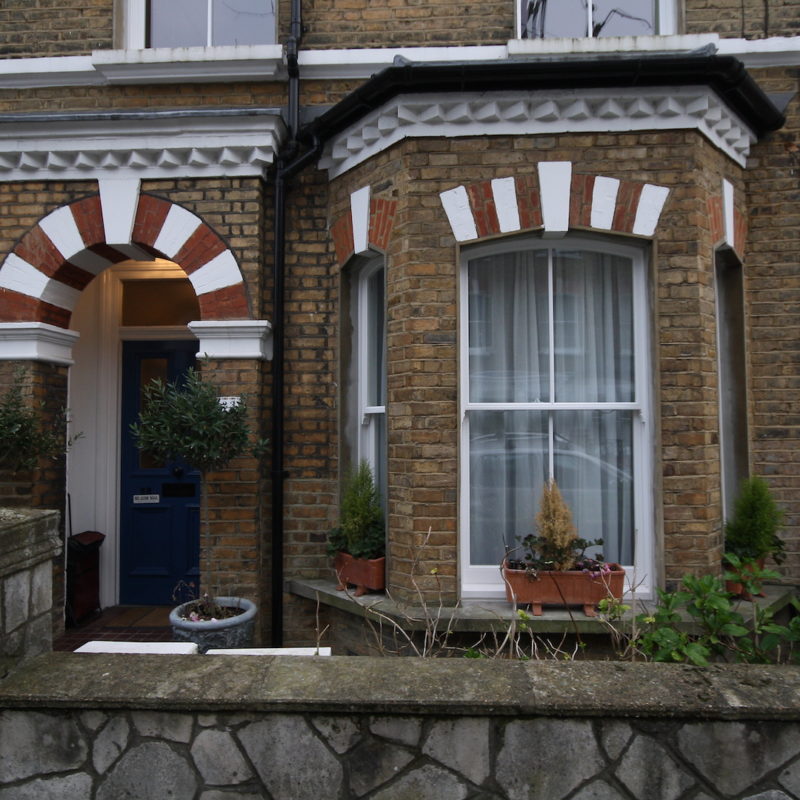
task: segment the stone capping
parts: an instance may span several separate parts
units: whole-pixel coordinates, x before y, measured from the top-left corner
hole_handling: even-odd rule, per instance
[[[52,510],[42,510],[14,508],[5,510],[14,516],[8,519],[0,518],[0,576],[13,574],[55,557],[61,552],[62,546],[58,531],[59,512]]]
[[[266,320],[213,320],[211,321],[195,321],[188,323],[189,330],[199,339],[199,356],[204,358],[272,360],[273,351],[272,324]]]
[[[80,336],[78,332],[39,322],[0,322],[0,360],[32,360],[58,364],[70,365],[74,363],[72,356],[73,346]]]
[[[152,709],[160,711],[233,711],[295,713],[375,713],[433,715],[595,717],[724,720],[797,720],[800,706],[800,666],[724,665],[703,669],[684,665],[616,662],[571,662],[349,657],[214,656],[53,653],[33,659],[0,683],[0,708],[53,709]]]

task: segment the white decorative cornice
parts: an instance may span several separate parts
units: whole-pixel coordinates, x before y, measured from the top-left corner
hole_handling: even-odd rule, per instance
[[[229,359],[239,358],[246,359],[272,360],[272,324],[265,320],[192,321],[187,326],[199,340],[198,357]]]
[[[240,176],[263,176],[285,136],[285,125],[277,112],[256,114],[244,109],[224,114],[167,112],[138,115],[108,115],[105,119],[78,115],[58,117],[21,119],[0,122],[0,181],[32,180],[81,179],[101,177],[150,178]]]
[[[30,360],[69,365],[73,364],[72,349],[80,334],[76,331],[68,330],[40,322],[0,322],[0,360]]]
[[[332,179],[405,138],[550,134],[569,132],[625,132],[641,130],[696,129],[737,163],[744,166],[751,144],[756,138],[744,122],[707,87],[654,87],[516,92],[428,94],[400,95],[328,141],[319,167],[328,169]]]

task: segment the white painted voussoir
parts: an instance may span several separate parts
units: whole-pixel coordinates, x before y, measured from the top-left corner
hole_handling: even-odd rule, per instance
[[[179,252],[181,248],[202,223],[200,218],[183,207],[172,204],[154,245],[156,249],[165,254],[168,258],[172,258]]]
[[[199,340],[198,354],[202,357],[215,358],[249,358],[261,360],[272,360],[272,327],[270,322],[265,320],[231,320],[213,321],[195,321],[188,324],[189,328]]]
[[[48,277],[29,263],[14,253],[10,253],[5,260],[0,268],[0,288],[11,290],[36,299],[41,299],[48,281]]]
[[[620,183],[619,179],[601,176],[597,176],[594,181],[590,221],[591,227],[600,230],[610,230],[613,224],[613,220],[616,208],[616,202]]]
[[[369,247],[369,231],[371,191],[368,185],[352,193],[350,197],[354,251],[356,255],[366,252]]]
[[[496,178],[491,181],[493,195],[500,231],[506,233],[517,231],[521,228],[515,180],[512,176],[507,178]]]
[[[98,180],[106,243],[113,245],[129,244],[132,240],[133,231],[138,205],[141,180],[137,178],[107,178],[103,177]]]
[[[539,177],[544,236],[560,236],[565,234],[569,228],[569,219],[572,171],[572,163],[565,161],[555,162],[539,162],[537,166]]]
[[[69,365],[73,363],[72,353],[73,347],[80,335],[78,332],[61,328],[43,322],[0,322],[0,360],[30,360]]]
[[[724,243],[733,248],[735,245],[734,187],[727,179],[722,179],[722,204],[724,231]]]
[[[657,227],[659,219],[669,192],[667,187],[645,184],[640,196],[632,232],[634,235],[653,236]]]
[[[84,250],[85,244],[79,230],[70,206],[61,206],[40,220],[39,226],[66,260],[71,260],[72,256]]]
[[[190,274],[189,278],[198,296],[224,288],[242,283],[243,279],[236,261],[230,250],[226,250],[215,257],[202,267]]]
[[[478,232],[469,202],[468,195],[465,186],[458,186],[440,193],[441,202],[447,216],[456,241],[461,242],[472,240],[478,238]]]

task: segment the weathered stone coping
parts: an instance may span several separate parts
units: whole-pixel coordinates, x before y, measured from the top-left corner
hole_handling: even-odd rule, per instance
[[[53,653],[33,660],[0,683],[0,708],[53,709],[151,709],[163,711],[254,711],[285,713],[378,713],[424,715],[609,717],[727,720],[800,720],[800,667],[733,665],[703,669],[681,665],[609,662],[484,661],[480,660],[348,657],[141,655]]]
[[[338,590],[334,580],[316,579],[290,579],[286,585],[287,591],[310,600],[363,618],[376,620],[378,614],[402,627],[405,631],[426,630],[425,609],[413,606],[403,606],[384,594],[366,594],[360,597]],[[446,624],[448,629],[457,632],[493,632],[506,630],[516,612],[513,606],[504,600],[470,600],[455,608],[445,607],[440,611],[434,603],[426,612],[430,615],[439,616],[441,629]],[[608,625],[598,618],[586,617],[578,607],[569,612],[562,608],[545,608],[543,616],[526,619],[526,624],[531,631],[538,634],[547,633],[609,634]],[[755,600],[760,607],[776,612],[787,606],[798,591],[794,585],[764,584],[765,597]],[[653,607],[653,602],[637,601],[627,617],[648,611]],[[752,606],[749,602],[741,601],[738,610],[744,617],[750,616]],[[691,633],[697,626],[688,618],[682,628]],[[623,602],[633,605],[626,597]]]
[[[52,558],[61,552],[61,543],[58,533],[59,512],[50,510],[39,510],[22,508],[3,509],[4,514],[0,518],[0,574],[6,575],[30,568],[44,560]]]

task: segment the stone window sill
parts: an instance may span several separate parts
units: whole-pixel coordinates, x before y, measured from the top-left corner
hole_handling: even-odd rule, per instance
[[[356,598],[352,593],[336,590],[336,581],[325,579],[306,579],[296,578],[287,580],[285,589],[290,593],[365,619],[382,619],[390,624],[394,623],[408,631],[425,630],[427,625],[425,609],[419,606],[403,605],[384,594],[367,594]],[[426,610],[429,616],[439,616],[439,630],[446,626],[450,631],[475,633],[505,631],[515,615],[515,609],[505,600],[467,600],[455,608],[432,606]],[[546,608],[542,616],[529,618],[526,622],[532,632],[538,634],[578,633],[582,635],[610,633],[608,625],[599,618],[586,617],[580,609]],[[793,585],[771,584],[764,587],[766,597],[757,599],[759,606],[777,613],[789,604],[794,593]],[[645,613],[653,607],[653,602],[636,600],[635,613]],[[743,602],[740,611],[746,618],[749,614],[750,604]],[[691,632],[692,623],[688,620],[685,627]]]

